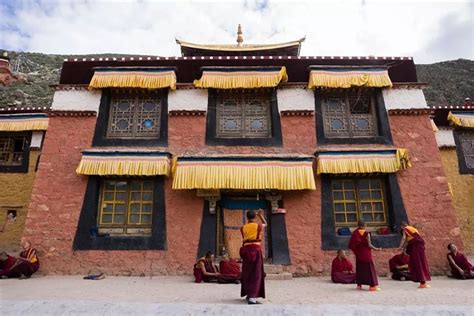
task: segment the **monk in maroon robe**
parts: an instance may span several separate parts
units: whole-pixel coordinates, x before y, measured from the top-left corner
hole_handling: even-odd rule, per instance
[[[451,273],[452,277],[459,279],[474,279],[474,267],[468,260],[465,255],[459,252],[455,244],[452,243],[448,245],[449,254],[448,252],[447,258],[451,268]]]
[[[198,259],[194,266],[195,283],[208,282],[217,282],[220,275],[213,263],[214,257],[213,253],[210,251],[208,251],[205,256]]]
[[[332,261],[331,274],[331,278],[332,282],[337,283],[348,284],[355,283],[356,277],[353,271],[353,266],[350,260],[346,257],[346,253],[344,250],[340,249],[337,254],[337,257]]]
[[[392,257],[389,261],[389,265],[390,271],[392,274],[392,279],[402,281],[411,280],[411,277],[409,269],[409,256],[406,254],[402,252],[401,254],[398,254]]]
[[[258,216],[263,224],[257,223],[255,210],[249,210],[246,215],[248,223],[241,227],[241,233],[243,241],[243,245],[240,249],[240,254],[242,261],[241,297],[245,296],[249,304],[259,304],[256,299],[260,297],[265,298],[264,268],[264,264],[261,244],[263,227],[266,225],[266,221],[263,215],[263,211],[259,209]]]
[[[373,261],[371,250],[381,250],[373,246],[371,242],[370,233],[365,230],[365,223],[362,221],[358,221],[358,228],[353,232],[348,246],[354,253],[356,257],[356,281],[358,289],[362,289],[362,285],[369,285],[369,291],[379,291],[377,275]]]
[[[409,255],[409,268],[413,283],[414,282],[419,282],[420,284],[419,288],[428,288],[431,286],[426,282],[431,280],[429,268],[427,260],[425,253],[425,243],[423,239],[416,228],[412,226],[410,226],[405,222],[401,224],[403,237],[401,241],[400,247]]]
[[[23,250],[20,254],[19,259],[22,261],[18,268],[19,268],[24,278],[28,278],[39,269],[40,263],[38,258],[36,249],[32,247],[30,241],[25,241],[22,245]]]
[[[222,259],[219,264],[219,270],[220,274],[218,278],[220,283],[239,283],[241,278],[240,266],[238,262],[234,259],[230,259],[227,254],[224,254]]]
[[[22,275],[20,270],[16,268],[18,267],[18,266],[21,262],[21,260],[8,255],[7,253],[1,251],[0,256],[0,277],[5,278],[18,278]]]

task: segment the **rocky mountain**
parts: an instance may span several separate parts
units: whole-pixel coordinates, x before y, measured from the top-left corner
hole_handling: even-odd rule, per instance
[[[14,52],[8,52],[12,70],[23,79],[8,86],[0,86],[0,107],[47,107],[51,105],[53,92],[49,85],[58,83],[61,65],[65,58],[101,57],[105,56],[112,57],[118,55],[57,55],[36,53]],[[425,90],[425,95],[429,105],[449,105],[462,104],[466,98],[474,98],[474,60],[459,59],[431,64],[417,64],[418,80],[430,84]]]
[[[417,65],[417,73],[419,81],[428,83],[428,87],[424,91],[425,96],[429,106],[440,105],[462,105],[467,97],[473,100],[474,96],[474,61],[465,59],[454,60],[430,64],[421,64]]]

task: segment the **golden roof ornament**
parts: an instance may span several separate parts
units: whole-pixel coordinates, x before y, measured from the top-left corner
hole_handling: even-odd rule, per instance
[[[237,46],[239,47],[243,47],[243,35],[242,31],[241,24],[238,24],[237,37]]]

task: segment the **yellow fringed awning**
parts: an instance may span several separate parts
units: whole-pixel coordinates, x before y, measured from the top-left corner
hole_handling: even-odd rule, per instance
[[[149,176],[164,175],[168,176],[170,172],[170,161],[168,153],[148,152],[106,152],[84,151],[80,163],[76,170],[77,174],[87,175],[110,176],[114,175],[125,176]]]
[[[408,156],[408,151],[405,149],[399,149],[395,150],[363,151],[341,151],[319,152],[317,160],[317,174],[336,174],[359,173],[394,173],[400,170],[411,167],[411,163]]]
[[[89,89],[95,88],[99,89],[104,88],[132,88],[155,89],[167,88],[176,89],[176,74],[174,69],[170,68],[139,68],[117,67],[113,67],[111,68],[96,68],[93,76],[89,85]]]
[[[448,119],[451,123],[452,124],[456,126],[468,128],[474,128],[474,112],[449,112],[448,117]]]
[[[296,190],[315,189],[314,172],[312,167],[313,163],[313,157],[299,158],[290,158],[268,157],[263,158],[235,157],[204,158],[200,157],[179,157],[176,162],[176,167],[173,180],[173,189],[263,189]]]
[[[203,69],[202,77],[198,80],[194,80],[194,85],[199,88],[231,89],[248,88],[265,88],[277,86],[280,82],[285,82],[289,80],[286,72],[286,68],[284,67],[260,68],[250,68],[246,67],[234,68],[213,68]]]
[[[0,131],[7,131],[11,132],[24,131],[47,130],[49,121],[49,119],[46,114],[40,113],[34,114],[4,114],[0,115]]]
[[[392,83],[388,74],[388,70],[383,68],[365,67],[313,67],[310,68],[308,88],[312,89],[317,88],[340,88],[363,87],[376,87],[380,88],[385,87],[392,87]]]

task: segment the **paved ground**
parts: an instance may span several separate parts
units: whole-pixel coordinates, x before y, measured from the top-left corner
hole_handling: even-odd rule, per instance
[[[257,306],[248,306],[239,297],[240,286],[232,284],[227,285],[213,284],[193,284],[189,277],[109,277],[98,281],[82,280],[80,276],[35,277],[28,280],[0,280],[0,310],[3,315],[128,315],[136,314],[145,315],[151,314],[158,315],[249,315],[341,315],[464,315],[469,316],[473,315],[474,289],[474,280],[459,281],[437,276],[432,282],[432,288],[419,290],[413,282],[398,282],[380,277],[381,292],[358,291],[351,285],[334,285],[325,278],[298,278],[287,281],[267,281],[267,299],[263,300],[264,304]]]

